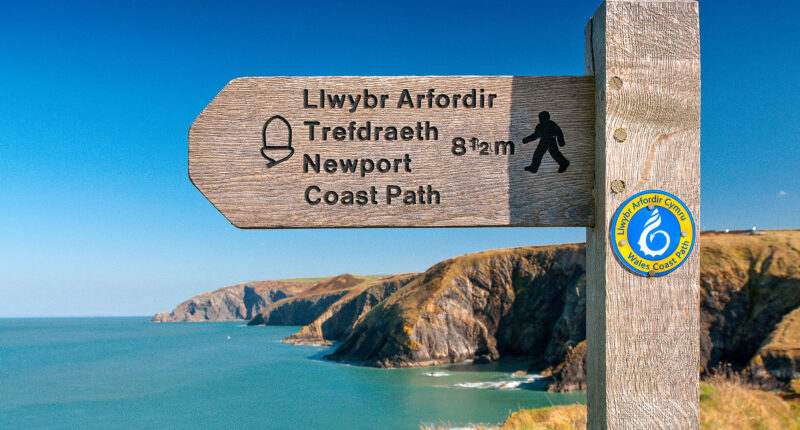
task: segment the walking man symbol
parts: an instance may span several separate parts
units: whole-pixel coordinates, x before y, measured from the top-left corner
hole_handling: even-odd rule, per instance
[[[549,152],[552,157],[559,165],[558,173],[565,172],[570,163],[559,150],[558,146],[565,146],[565,141],[562,130],[554,121],[550,120],[549,112],[543,111],[538,114],[539,122],[536,127],[534,133],[522,139],[522,143],[526,144],[539,138],[539,143],[533,155],[532,160],[530,165],[523,169],[535,174],[538,170],[545,152]]]

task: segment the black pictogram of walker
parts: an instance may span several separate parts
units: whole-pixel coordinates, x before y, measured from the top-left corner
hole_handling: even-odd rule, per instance
[[[282,162],[287,160],[294,154],[294,150],[292,146],[292,132],[290,124],[286,119],[279,115],[276,115],[269,118],[264,124],[262,131],[262,147],[260,151],[262,155],[267,161],[266,167],[270,168]],[[267,129],[274,120],[280,120],[273,124],[273,130],[277,127],[285,127],[288,135],[288,141],[284,144],[267,143]]]
[[[555,122],[550,119],[550,115],[548,111],[543,111],[538,114],[539,122],[536,127],[534,133],[524,138],[521,143],[526,144],[539,138],[539,143],[533,155],[532,160],[530,165],[523,169],[535,174],[538,170],[545,152],[549,152],[553,158],[559,165],[558,173],[562,173],[566,170],[570,163],[559,150],[558,146],[565,147],[565,141],[563,133],[560,127]]]

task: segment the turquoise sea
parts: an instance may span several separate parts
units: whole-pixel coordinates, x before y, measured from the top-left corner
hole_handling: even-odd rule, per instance
[[[115,318],[0,319],[0,428],[67,428],[138,429],[142,428],[361,429],[418,429],[421,424],[456,426],[471,423],[500,423],[516,409],[585,402],[585,393],[554,394],[523,388],[537,385],[530,377],[512,377],[511,371],[525,367],[523,361],[482,366],[454,365],[409,369],[374,369],[329,362],[321,358],[330,348],[313,346],[295,346],[279,342],[282,338],[297,331],[300,327],[247,327],[242,323],[189,323],[157,324],[138,318]]]

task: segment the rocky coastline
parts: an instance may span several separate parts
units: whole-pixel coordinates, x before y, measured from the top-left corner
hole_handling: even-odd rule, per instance
[[[327,359],[378,367],[412,367],[472,360],[477,363],[498,360],[504,357],[523,357],[529,361],[528,371],[548,376],[550,391],[567,391],[585,389],[585,248],[583,244],[558,245],[495,250],[457,257],[438,263],[423,273],[367,277],[346,274],[302,286],[260,289],[243,284],[198,296],[182,304],[171,313],[153,318],[172,321],[250,319],[250,325],[304,325],[300,331],[284,341],[299,344],[338,344]],[[758,235],[731,233],[703,233],[700,238],[701,268],[701,372],[725,363],[745,372],[765,387],[780,386],[800,374],[800,230],[766,231]]]

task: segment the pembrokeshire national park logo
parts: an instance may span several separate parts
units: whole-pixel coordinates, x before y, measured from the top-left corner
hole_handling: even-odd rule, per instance
[[[618,209],[613,218],[611,228],[612,246],[619,260],[629,269],[638,274],[648,276],[659,276],[667,274],[678,268],[686,259],[693,249],[696,233],[693,219],[686,205],[674,195],[662,191],[650,190],[636,194],[625,201]]]

